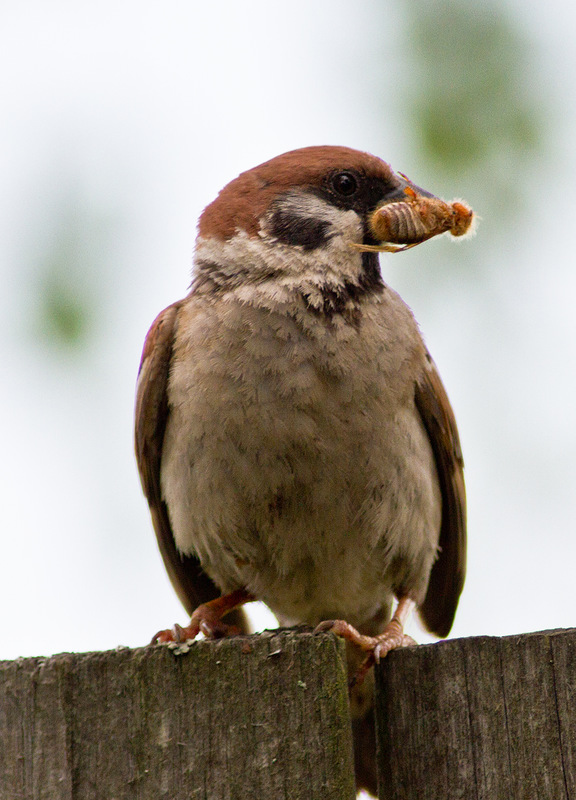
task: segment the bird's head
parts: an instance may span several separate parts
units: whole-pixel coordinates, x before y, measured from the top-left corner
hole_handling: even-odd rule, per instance
[[[405,231],[406,224],[414,226],[415,202],[444,203],[392,170],[388,164],[373,155],[344,147],[316,146],[290,151],[243,173],[224,187],[217,197],[204,211],[199,221],[195,268],[222,287],[241,282],[253,284],[272,279],[283,285],[309,284],[367,286],[380,280],[375,250],[402,249],[386,242],[415,243],[449,229],[449,225],[431,232],[417,233]],[[384,221],[378,216],[384,209],[395,210]]]

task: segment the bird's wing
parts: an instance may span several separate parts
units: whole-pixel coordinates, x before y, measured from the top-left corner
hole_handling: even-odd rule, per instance
[[[181,554],[177,549],[172,531],[167,507],[161,493],[160,476],[163,442],[169,410],[167,387],[177,318],[182,300],[171,305],[159,314],[152,325],[146,337],[139,371],[136,398],[135,421],[135,447],[137,461],[144,493],[148,501],[160,551],[171,581],[179,598],[189,614],[199,605],[220,595],[219,590],[202,569],[198,558]]]
[[[447,636],[451,628],[464,582],[466,566],[466,503],[462,453],[454,415],[444,387],[432,358],[427,353],[427,364],[422,377],[416,387],[415,400],[429,438],[435,458],[442,496],[442,517],[438,557],[433,566],[425,599],[418,612],[428,630],[438,636],[443,637]]]

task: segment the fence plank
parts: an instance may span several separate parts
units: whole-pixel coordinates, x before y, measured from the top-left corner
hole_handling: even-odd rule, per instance
[[[351,800],[355,796],[344,648],[333,636],[288,632],[194,644],[187,655],[176,657],[165,647],[155,647],[0,663],[0,799],[5,800],[185,800],[282,800]]]
[[[378,735],[381,800],[520,800],[576,800],[576,630],[561,630],[501,638],[475,637],[393,652],[378,666],[376,711]]]

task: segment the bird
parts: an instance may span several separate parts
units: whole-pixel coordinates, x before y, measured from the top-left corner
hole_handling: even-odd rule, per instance
[[[438,372],[410,308],[382,278],[378,251],[402,249],[379,239],[376,218],[394,205],[419,199],[429,206],[436,198],[376,156],[347,147],[322,145],[291,150],[244,172],[225,186],[199,217],[190,293],[161,312],[152,324],[144,344],[136,391],[135,436],[137,463],[161,554],[174,589],[191,618],[189,624],[158,632],[153,641],[160,643],[194,638],[200,632],[212,638],[247,629],[241,606],[255,599],[265,602],[282,626],[307,625],[346,637],[351,678],[367,656],[373,660],[408,642],[403,627],[414,608],[426,629],[440,638],[449,634],[464,583],[466,559],[466,507],[462,452],[454,414]],[[352,700],[357,787],[376,794],[375,739],[373,725],[373,680],[368,675]]]

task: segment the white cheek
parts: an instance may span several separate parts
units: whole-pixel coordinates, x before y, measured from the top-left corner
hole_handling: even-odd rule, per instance
[[[252,283],[262,278],[267,279],[274,270],[276,286],[279,290],[284,283],[298,277],[314,281],[320,277],[336,280],[357,278],[362,268],[361,253],[350,245],[362,239],[362,225],[356,213],[352,211],[342,212],[335,209],[335,217],[331,223],[331,236],[326,245],[318,249],[307,251],[302,246],[292,246],[279,243],[263,229],[257,237],[250,237],[243,230],[227,241],[212,239],[198,239],[196,244],[195,263],[197,271],[206,265],[211,272],[211,265],[218,264],[218,271],[229,287]]]
[[[351,248],[350,243],[361,243],[363,236],[363,227],[362,222],[357,213],[353,211],[344,212],[340,211],[333,221],[331,230],[333,237],[329,244],[333,249],[341,251],[344,250],[349,257]]]
[[[363,228],[361,219],[356,211],[340,209],[320,198],[307,192],[293,192],[285,196],[282,200],[282,208],[285,213],[293,217],[299,217],[303,220],[310,219],[326,222],[330,225],[329,231],[331,238],[329,243],[320,249],[324,251],[340,247],[348,242],[360,242],[363,235]],[[266,217],[261,223],[260,236],[264,239],[274,240],[269,234]]]
[[[328,223],[327,240],[323,245],[309,250],[302,246],[279,242],[267,225],[269,217],[263,217],[258,235],[252,236],[240,230],[230,239],[225,241],[199,238],[196,246],[195,265],[199,273],[203,270],[243,302],[250,304],[258,302],[269,307],[294,302],[294,296],[305,294],[309,301],[321,307],[323,302],[322,291],[324,287],[336,287],[346,282],[357,283],[363,273],[362,254],[351,245],[361,242],[363,234],[362,218],[354,211],[337,208],[326,201],[307,192],[294,192],[282,197],[282,210],[291,217],[317,220]]]

